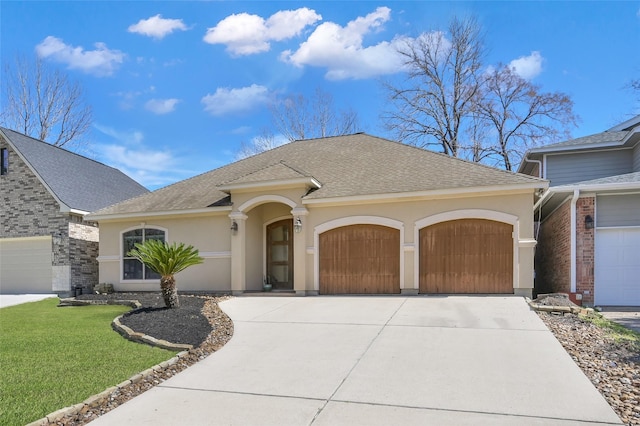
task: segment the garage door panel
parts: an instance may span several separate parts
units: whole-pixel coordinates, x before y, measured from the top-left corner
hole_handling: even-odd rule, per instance
[[[420,293],[513,293],[513,226],[505,223],[480,219],[461,219],[461,220],[442,222],[420,229],[420,255],[419,266],[420,274]]]
[[[399,293],[399,273],[400,239],[399,230],[379,225],[352,225],[329,230],[319,235],[320,253],[319,257],[320,265],[320,294],[380,294]]]
[[[14,293],[52,293],[52,275],[51,250],[52,244],[50,236],[40,238],[22,238],[0,239],[0,292],[7,294]]]
[[[640,306],[640,257],[640,228],[614,228],[612,229],[600,229],[596,230],[595,253],[595,304],[606,306]]]

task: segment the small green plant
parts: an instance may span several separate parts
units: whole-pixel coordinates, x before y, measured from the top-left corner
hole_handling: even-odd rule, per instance
[[[599,327],[606,329],[611,336],[616,342],[620,342],[624,341],[632,343],[640,352],[640,333],[636,332],[606,318],[602,315],[596,312],[579,316],[583,319],[590,322]]]
[[[160,281],[161,291],[167,308],[175,308],[179,307],[179,302],[175,278],[174,275],[190,266],[203,263],[204,259],[200,257],[197,249],[190,245],[163,242],[158,240],[150,239],[141,244],[137,242],[134,247],[127,255],[135,258],[155,272],[161,275]]]

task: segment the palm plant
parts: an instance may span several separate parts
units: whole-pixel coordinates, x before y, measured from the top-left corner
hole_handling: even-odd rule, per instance
[[[127,255],[137,259],[153,271],[161,275],[160,284],[162,294],[167,308],[175,308],[179,307],[179,302],[175,278],[174,275],[190,266],[203,263],[203,258],[199,256],[199,252],[192,245],[187,246],[183,243],[178,244],[174,242],[170,244],[158,240],[150,239],[141,244],[136,242],[135,247]]]

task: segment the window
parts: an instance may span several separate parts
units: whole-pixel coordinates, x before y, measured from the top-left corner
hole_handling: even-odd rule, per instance
[[[127,256],[127,253],[134,248],[136,243],[142,243],[147,240],[153,239],[165,242],[165,231],[151,228],[142,228],[136,229],[123,233],[123,280],[155,280],[160,278],[160,275],[154,272],[144,265],[137,259]]]
[[[4,148],[0,149],[0,175],[6,175],[8,172],[8,167],[9,163],[8,158],[8,150],[7,148]]]

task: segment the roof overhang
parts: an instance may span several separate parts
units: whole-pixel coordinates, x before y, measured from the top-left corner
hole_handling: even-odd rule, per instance
[[[193,209],[173,210],[163,211],[141,212],[109,214],[90,214],[85,216],[85,220],[97,222],[124,221],[124,220],[145,218],[152,217],[156,218],[160,217],[164,218],[179,217],[187,217],[206,216],[226,214],[228,212],[232,211],[232,206],[220,206],[218,207],[211,207],[199,209]]]
[[[548,188],[548,181],[542,181],[523,184],[500,185],[473,187],[455,188],[421,191],[377,194],[348,196],[340,197],[303,199],[301,204],[308,205],[321,205],[328,206],[350,204],[372,204],[390,201],[407,201],[437,199],[487,196],[498,195],[505,195],[529,193],[534,193],[538,190]]]
[[[575,184],[550,187],[534,205],[534,212],[540,209],[544,209],[544,212],[549,212],[554,210],[563,203],[565,199],[575,192],[596,194],[600,193],[633,192],[640,191],[640,182],[618,182],[616,183],[595,183]]]

